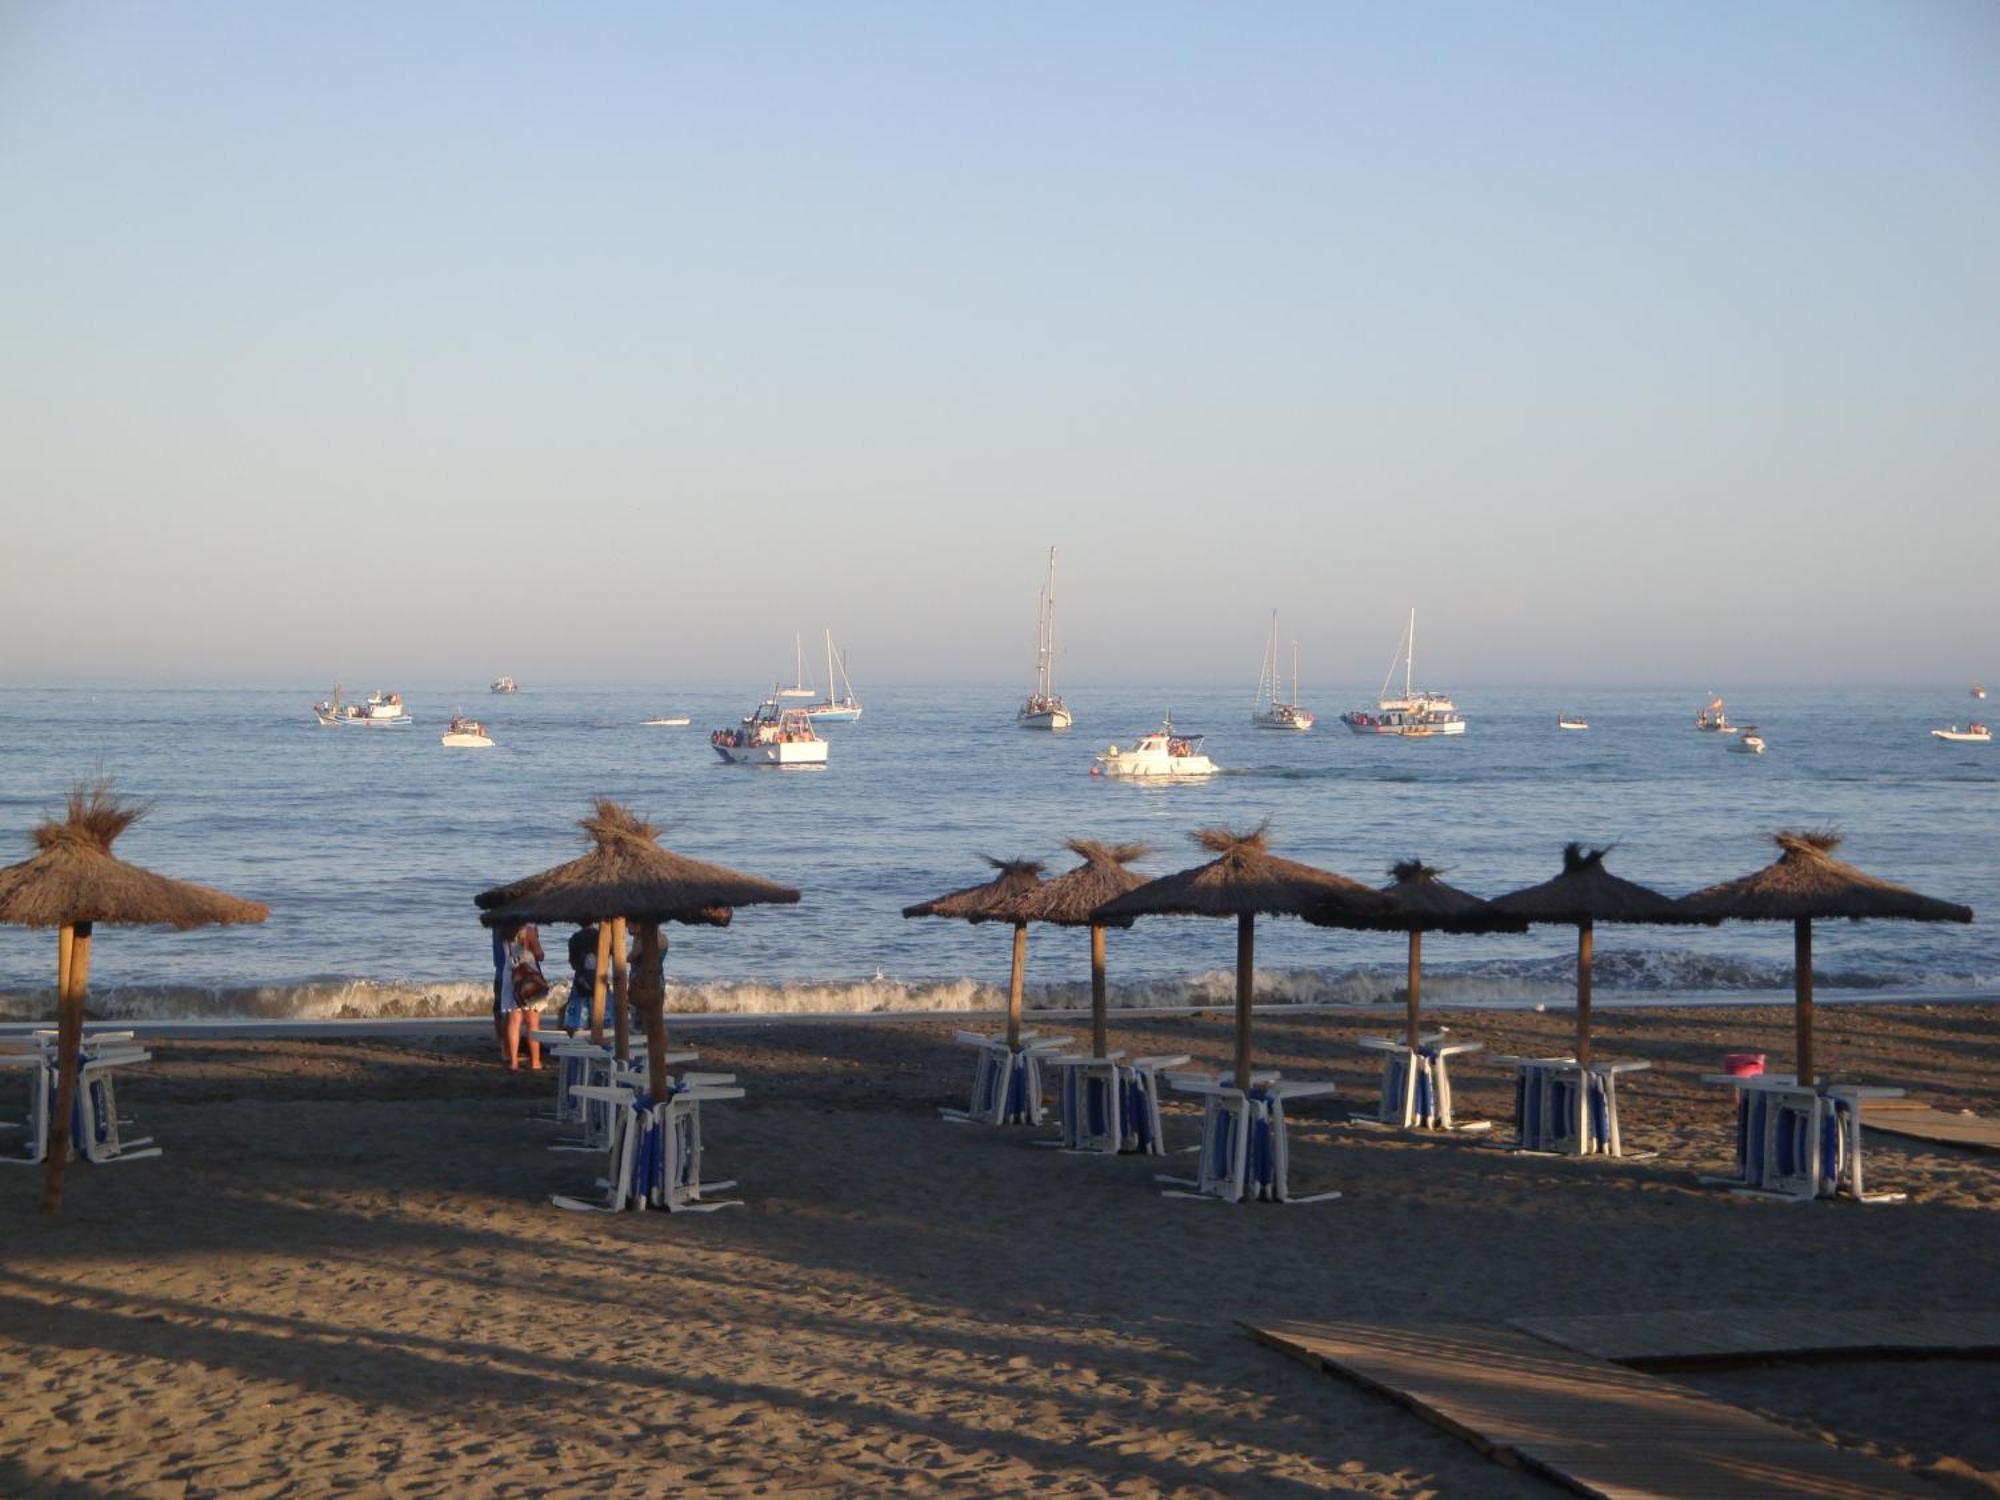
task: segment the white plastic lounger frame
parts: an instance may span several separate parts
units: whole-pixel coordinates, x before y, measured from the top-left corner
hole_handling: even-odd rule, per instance
[[[1250,1200],[1302,1203],[1339,1199],[1338,1191],[1299,1196],[1289,1192],[1289,1152],[1283,1105],[1287,1098],[1324,1097],[1337,1091],[1333,1083],[1281,1082],[1273,1074],[1252,1073],[1252,1088],[1247,1094],[1223,1081],[1178,1074],[1168,1077],[1175,1089],[1204,1096],[1203,1136],[1196,1179],[1160,1175],[1155,1180],[1167,1187],[1167,1197],[1218,1198],[1232,1203]]]
[[[1419,1046],[1413,1058],[1405,1038],[1362,1037],[1358,1043],[1363,1049],[1383,1053],[1382,1087],[1375,1113],[1351,1116],[1355,1123],[1444,1132],[1472,1133],[1490,1131],[1493,1122],[1481,1120],[1459,1123],[1454,1120],[1448,1058],[1481,1050],[1485,1044],[1474,1041],[1447,1042],[1445,1030],[1419,1036]]]
[[[99,1165],[161,1156],[164,1151],[149,1138],[123,1139],[120,1126],[133,1123],[118,1116],[113,1069],[150,1060],[150,1053],[130,1042],[131,1032],[98,1033],[86,1038],[86,1050],[79,1055],[78,1085],[72,1110],[69,1148],[71,1155]],[[0,1055],[0,1064],[25,1073],[29,1087],[29,1111],[24,1123],[29,1137],[23,1152],[0,1160],[29,1166],[46,1160],[50,1142],[58,1064],[52,1033],[37,1033],[34,1039],[42,1048],[38,1053]]]
[[[551,1195],[554,1205],[572,1211],[607,1212],[658,1207],[671,1211],[707,1211],[733,1205],[738,1200],[704,1201],[703,1195],[736,1186],[734,1180],[701,1181],[700,1172],[702,1151],[699,1106],[702,1102],[744,1098],[746,1092],[727,1074],[688,1074],[671,1086],[668,1100],[638,1108],[643,1086],[631,1082],[607,1086],[579,1085],[578,1093],[591,1105],[609,1107],[611,1119],[604,1201],[595,1203],[564,1194]]]
[[[46,1159],[51,1103],[51,1070],[41,1052],[0,1054],[0,1072],[20,1074],[27,1084],[27,1112],[21,1120],[0,1123],[0,1129],[25,1129],[28,1135],[21,1152],[0,1156],[0,1162],[27,1165],[39,1163]]]
[[[601,1096],[581,1093],[582,1089],[624,1085],[645,1086],[647,1072],[644,1046],[632,1046],[630,1058],[621,1065],[610,1048],[586,1042],[581,1043],[582,1083],[567,1083],[568,1097],[581,1131],[577,1135],[558,1139],[549,1149],[563,1151],[600,1151],[608,1147],[613,1126],[614,1106]],[[669,1066],[698,1060],[698,1053],[690,1051],[671,1051],[666,1055]],[[564,1068],[558,1067],[558,1088],[565,1086]]]
[[[1062,1135],[1058,1141],[1037,1143],[1060,1146],[1067,1150],[1110,1155],[1122,1154],[1165,1155],[1159,1100],[1160,1070],[1184,1065],[1192,1059],[1187,1055],[1156,1055],[1126,1061],[1122,1050],[1099,1057],[1054,1056],[1047,1061],[1063,1072],[1059,1093]]]
[[[1511,1150],[1527,1154],[1636,1159],[1652,1158],[1657,1152],[1625,1153],[1619,1121],[1617,1083],[1622,1074],[1650,1069],[1647,1061],[1593,1062],[1588,1069],[1588,1081],[1573,1057],[1500,1057],[1518,1067],[1515,1114],[1516,1140]]]
[[[1863,1169],[1861,1111],[1865,1099],[1902,1097],[1902,1089],[1849,1085],[1799,1086],[1791,1075],[1706,1075],[1704,1081],[1726,1084],[1738,1090],[1737,1173],[1732,1177],[1702,1177],[1702,1182],[1729,1186],[1738,1195],[1796,1202],[1843,1197],[1865,1203],[1905,1201],[1904,1193],[1867,1193]]]
[[[1068,1038],[1035,1041],[1036,1033],[1023,1031],[1018,1051],[1009,1047],[1005,1039],[969,1032],[956,1032],[953,1040],[978,1049],[970,1098],[967,1110],[940,1109],[940,1116],[955,1123],[1016,1124],[1040,1125],[1045,1118],[1041,1064],[1058,1056],[1070,1043]]]

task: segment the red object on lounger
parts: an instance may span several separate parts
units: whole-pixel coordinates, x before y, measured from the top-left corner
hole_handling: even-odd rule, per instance
[[[1753,1076],[1762,1074],[1765,1069],[1765,1054],[1751,1053],[1731,1053],[1724,1056],[1724,1071],[1733,1076]]]

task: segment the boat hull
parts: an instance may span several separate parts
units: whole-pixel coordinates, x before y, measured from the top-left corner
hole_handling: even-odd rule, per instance
[[[1046,710],[1048,711],[1023,712],[1017,716],[1017,724],[1024,729],[1055,731],[1067,730],[1073,726],[1073,716],[1068,710]]]
[[[1151,757],[1100,756],[1094,769],[1099,775],[1124,779],[1190,779],[1207,777],[1218,773],[1220,768],[1205,756],[1169,758],[1165,761]]]
[[[714,745],[716,752],[726,763],[738,765],[783,767],[825,765],[828,759],[828,745],[823,741],[793,741],[739,746]]]
[[[815,722],[838,723],[849,723],[858,721],[862,713],[862,707],[857,706],[821,707],[810,708],[806,711],[809,719]]]
[[[495,742],[489,736],[458,733],[447,733],[441,737],[441,746],[448,748],[492,748]]]
[[[691,719],[687,716],[663,716],[642,721],[643,725],[649,727],[682,727],[691,724]]]
[[[1992,734],[1970,734],[1962,732],[1933,729],[1930,733],[1934,738],[1946,743],[1988,744],[1992,742]]]
[[[1358,735],[1376,735],[1409,738],[1425,738],[1464,735],[1467,727],[1465,720],[1450,720],[1437,723],[1397,723],[1344,715],[1342,721],[1351,732]]]
[[[1298,732],[1310,731],[1317,721],[1314,715],[1302,711],[1290,716],[1262,713],[1253,714],[1253,722],[1256,728],[1263,730]]]
[[[415,720],[409,715],[380,718],[318,715],[319,723],[326,727],[376,729],[398,729],[411,727]]]

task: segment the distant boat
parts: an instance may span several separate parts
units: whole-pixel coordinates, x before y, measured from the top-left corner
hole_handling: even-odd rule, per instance
[[[795,635],[795,683],[790,687],[782,687],[777,690],[777,697],[785,699],[813,699],[818,697],[817,688],[806,679],[803,670],[803,659],[802,636]]]
[[[1557,721],[1557,726],[1560,730],[1581,731],[1588,731],[1590,726],[1587,720],[1580,716],[1559,714]]]
[[[829,743],[816,732],[804,709],[782,705],[782,690],[776,690],[739,728],[714,730],[710,743],[724,761],[733,764],[788,767],[827,764]]]
[[[1204,753],[1204,736],[1186,734],[1175,729],[1169,713],[1160,729],[1142,736],[1132,748],[1123,751],[1114,743],[1092,765],[1092,774],[1114,777],[1148,778],[1167,777],[1201,777],[1216,774],[1220,769]]]
[[[1308,731],[1315,725],[1316,716],[1298,704],[1298,645],[1293,642],[1292,689],[1289,701],[1279,702],[1280,682],[1278,671],[1278,612],[1274,609],[1251,719],[1254,725],[1260,729]]]
[[[1723,699],[1716,695],[1708,705],[1697,714],[1693,725],[1698,731],[1733,735],[1740,733],[1739,727],[1730,724],[1726,718]]]
[[[1974,684],[1970,689],[1970,693],[1971,697],[1977,700],[1984,700],[1987,695],[1986,690],[1982,685]]]
[[[853,722],[858,720],[864,709],[855,697],[846,671],[844,651],[837,658],[829,628],[825,634],[827,674],[827,694],[824,699],[809,704],[805,710],[811,719],[822,722]],[[842,696],[834,697],[837,673]]]
[[[501,676],[493,681],[489,687],[489,692],[497,694],[514,694],[519,692],[518,683],[510,676]]]
[[[407,711],[400,693],[379,690],[371,694],[365,703],[353,703],[342,700],[340,684],[336,684],[330,697],[313,705],[313,712],[318,722],[324,727],[358,727],[376,729],[408,728],[414,721]]]
[[[1976,721],[1969,724],[1962,731],[1956,724],[1947,729],[1934,729],[1930,731],[1931,736],[1940,740],[1953,743],[1969,743],[1986,744],[1992,741],[1991,727]]]
[[[1387,735],[1414,738],[1463,735],[1468,725],[1448,695],[1413,689],[1413,660],[1416,610],[1412,608],[1404,635],[1398,640],[1398,653],[1404,657],[1405,673],[1404,693],[1399,699],[1387,696],[1394,672],[1393,660],[1380,690],[1376,711],[1357,709],[1341,715],[1341,721],[1355,734]]]
[[[478,721],[467,718],[461,713],[454,716],[441,739],[441,745],[448,748],[490,748],[495,745],[485,726]]]
[[[1737,736],[1727,748],[1730,752],[1757,755],[1765,753],[1766,743],[1758,732],[1756,725],[1747,725],[1731,731]]]
[[[1054,692],[1053,681],[1056,549],[1052,547],[1049,553],[1047,582],[1038,597],[1036,664],[1036,686],[1017,711],[1017,724],[1023,728],[1057,731],[1072,727],[1073,717],[1064,699]]]
[[[641,725],[649,727],[676,727],[687,726],[691,721],[691,717],[687,715],[675,714],[665,714],[643,720]]]

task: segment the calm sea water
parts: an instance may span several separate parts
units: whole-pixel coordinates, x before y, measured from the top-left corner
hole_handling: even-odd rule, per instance
[[[1491,895],[1553,875],[1565,839],[1612,842],[1617,872],[1676,894],[1766,863],[1776,827],[1833,827],[1847,835],[1846,855],[1871,872],[1974,905],[1973,927],[1829,924],[1817,947],[1825,984],[1859,990],[1959,992],[2000,988],[2000,948],[1989,924],[2000,896],[2000,748],[1945,746],[1924,731],[1977,711],[1962,689],[1731,692],[1731,713],[1762,726],[1770,753],[1742,756],[1689,726],[1703,693],[1495,691],[1459,695],[1473,728],[1463,739],[1410,742],[1353,737],[1333,720],[1340,707],[1373,697],[1365,688],[1313,696],[1325,722],[1305,736],[1252,730],[1247,691],[1174,693],[1069,688],[1079,725],[1063,736],[1017,730],[1007,690],[865,689],[861,723],[829,726],[830,767],[782,772],[722,766],[705,736],[750,708],[752,694],[537,690],[515,697],[488,696],[482,685],[409,692],[418,727],[397,733],[320,729],[306,711],[315,689],[0,691],[0,840],[24,855],[27,831],[72,781],[100,767],[155,810],[119,844],[128,859],[270,903],[267,926],[190,934],[108,931],[93,952],[93,1008],[111,1015],[361,1015],[480,1009],[486,1002],[489,943],[474,921],[473,893],[579,853],[575,822],[593,793],[613,794],[666,826],[669,846],[799,886],[801,906],[740,912],[728,931],[670,929],[669,973],[679,1008],[790,1011],[972,1008],[1006,980],[1007,933],[898,915],[904,905],[983,878],[982,853],[1068,862],[1065,836],[1145,840],[1157,850],[1140,868],[1158,874],[1199,860],[1186,835],[1203,824],[1269,821],[1281,853],[1373,881],[1400,855],[1445,864],[1454,883]],[[1607,999],[1782,990],[1788,983],[1789,929],[1740,925],[1713,931],[1603,930],[1598,982]],[[1390,999],[1401,979],[1401,940],[1270,921],[1259,930],[1259,968],[1271,999]],[[1159,919],[1112,938],[1112,974],[1119,1004],[1189,1004],[1229,993],[1233,940],[1226,923]],[[1436,999],[1515,1001],[1568,996],[1570,935],[1543,929],[1524,937],[1430,940],[1426,981]],[[1090,777],[1091,753],[1154,725],[1169,705],[1181,727],[1205,732],[1223,774],[1204,784],[1141,787]],[[0,1014],[24,1015],[48,1004],[54,937],[0,928]],[[1084,936],[1037,929],[1029,973],[1041,999],[1072,999],[1088,987]],[[491,723],[492,751],[445,751],[437,737],[458,705]],[[690,728],[644,728],[639,721],[669,703],[694,715]],[[1558,732],[1563,709],[1587,713],[1590,733]]]

